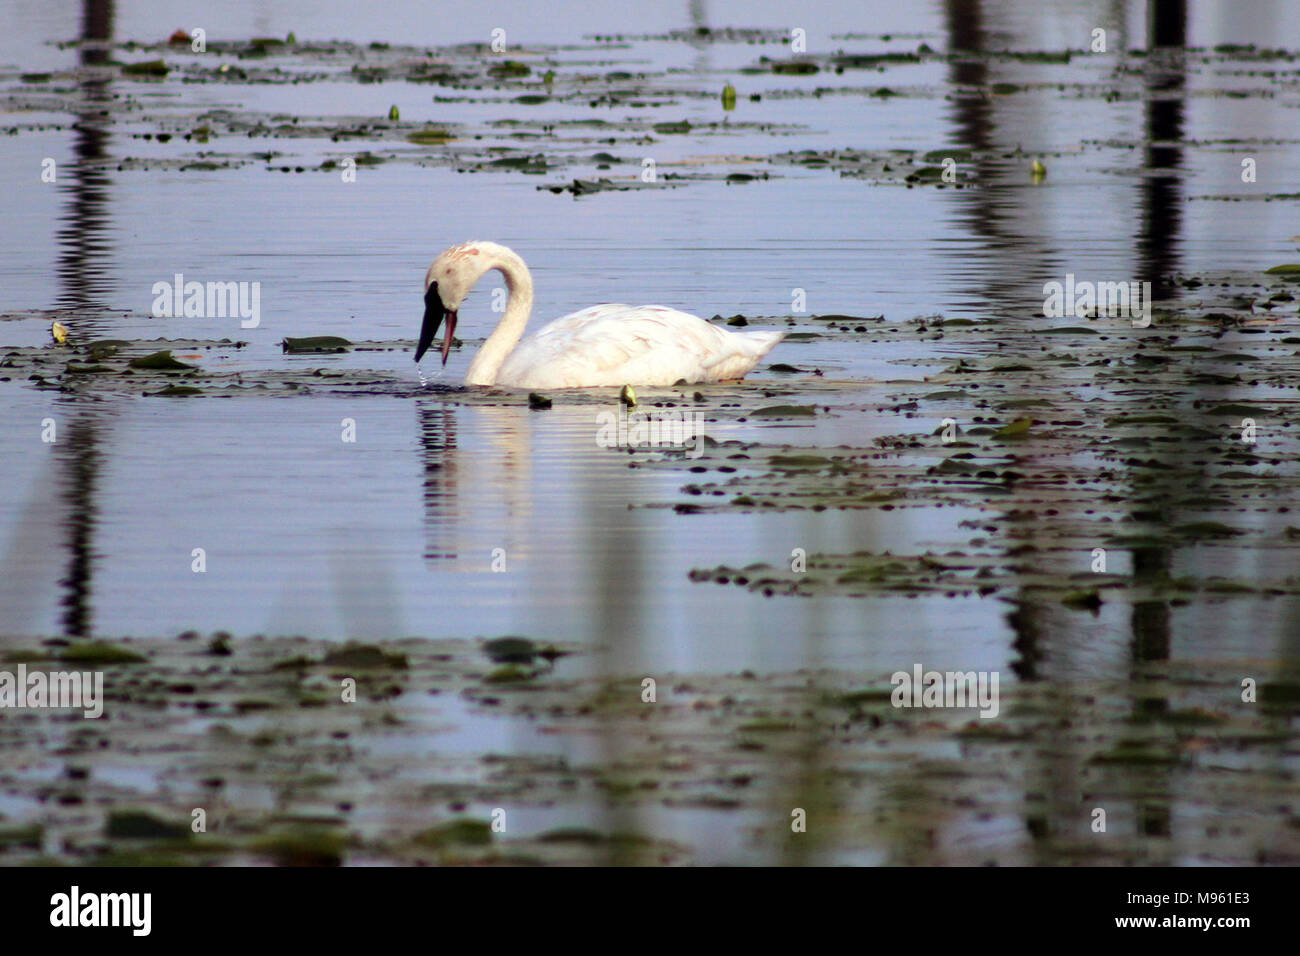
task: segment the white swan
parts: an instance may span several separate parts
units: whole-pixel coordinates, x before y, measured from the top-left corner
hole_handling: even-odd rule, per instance
[[[521,257],[503,245],[477,240],[448,248],[434,261],[425,278],[425,312],[414,360],[419,361],[428,349],[445,317],[446,328],[441,350],[444,366],[450,350],[460,305],[482,275],[493,268],[502,273],[509,293],[505,314],[471,362],[464,381],[468,385],[492,385],[536,389],[637,385],[653,386],[742,379],[783,336],[783,332],[733,332],[716,327],[699,317],[657,305],[634,307],[621,304],[598,305],[558,318],[520,344],[534,302],[531,276]]]

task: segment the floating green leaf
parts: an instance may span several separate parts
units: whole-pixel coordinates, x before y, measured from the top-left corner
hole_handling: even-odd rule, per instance
[[[128,363],[131,368],[147,370],[193,370],[195,366],[181,362],[173,357],[170,350],[163,350],[144,356],[135,358]]]
[[[123,74],[134,76],[147,76],[162,77],[167,75],[170,69],[162,59],[125,64],[122,68]]]
[[[1026,436],[1030,430],[1033,424],[1033,419],[1019,419],[999,429],[993,433],[992,438],[1001,440],[1022,438]]]
[[[353,345],[350,341],[344,338],[336,336],[313,336],[315,337],[292,338],[286,337],[281,343],[283,352],[295,354],[302,353],[337,353],[346,351]]]

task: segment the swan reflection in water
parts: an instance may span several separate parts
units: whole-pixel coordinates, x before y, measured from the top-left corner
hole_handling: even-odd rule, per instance
[[[525,539],[525,527],[532,512],[531,461],[531,422],[526,408],[501,406],[454,407],[432,400],[418,405],[418,433],[423,464],[423,496],[426,532],[425,560],[429,562],[459,562],[465,571],[504,570],[510,554],[519,554]],[[483,438],[482,446],[462,447],[460,415],[474,415],[473,435]],[[493,541],[485,551],[484,545],[490,537]]]

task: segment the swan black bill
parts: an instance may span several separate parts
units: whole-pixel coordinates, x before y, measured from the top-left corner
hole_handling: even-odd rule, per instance
[[[425,294],[425,309],[414,361],[418,362],[429,348],[445,318],[447,323],[441,350],[443,363],[445,366],[452,344],[457,318],[457,312],[445,308],[438,292],[437,282],[430,284]]]

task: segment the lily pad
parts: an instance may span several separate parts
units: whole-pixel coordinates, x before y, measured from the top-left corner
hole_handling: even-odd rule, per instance
[[[534,675],[531,671],[516,664],[510,663],[496,668],[483,678],[485,684],[504,684],[521,683],[531,680]]]
[[[764,418],[813,417],[817,414],[815,406],[789,405],[775,405],[759,408],[750,413],[751,417]]]
[[[122,72],[127,75],[138,76],[165,77],[170,69],[162,59],[127,64],[122,67]]]
[[[992,437],[999,440],[1016,439],[1022,438],[1027,436],[1033,424],[1033,419],[1019,419],[993,432]]]
[[[493,835],[490,823],[469,819],[459,819],[423,831],[413,836],[413,842],[423,847],[441,848],[455,846],[483,846],[492,844]]]
[[[1176,527],[1174,531],[1179,534],[1193,538],[1218,537],[1228,537],[1241,535],[1245,532],[1218,522],[1208,521],[1202,521],[1183,524]]]
[[[196,366],[181,362],[173,357],[170,350],[161,350],[148,355],[132,359],[128,364],[133,368],[147,370],[193,370]]]
[[[95,642],[75,644],[65,649],[60,656],[62,661],[70,663],[105,665],[143,663],[147,662],[147,658],[135,653],[105,642]]]
[[[338,353],[347,351],[353,345],[350,341],[344,338],[336,336],[313,336],[315,337],[292,338],[286,337],[281,343],[283,352],[292,354],[307,353]]]
[[[183,824],[168,822],[146,812],[133,810],[110,811],[105,828],[105,835],[111,838],[142,839],[168,839],[189,838],[191,830]]]
[[[449,142],[453,138],[450,132],[442,128],[429,127],[424,129],[411,132],[406,137],[408,142],[418,145],[439,145]]]
[[[819,67],[814,63],[806,61],[780,61],[772,63],[772,72],[783,75],[811,75],[819,72]]]
[[[409,666],[405,654],[388,652],[379,646],[355,643],[349,643],[342,648],[331,651],[325,655],[323,663],[329,667],[356,669],[390,669],[405,670]]]
[[[483,645],[483,649],[492,661],[499,663],[531,663],[533,659],[538,653],[537,645],[531,640],[521,637],[508,636],[489,640]]]

